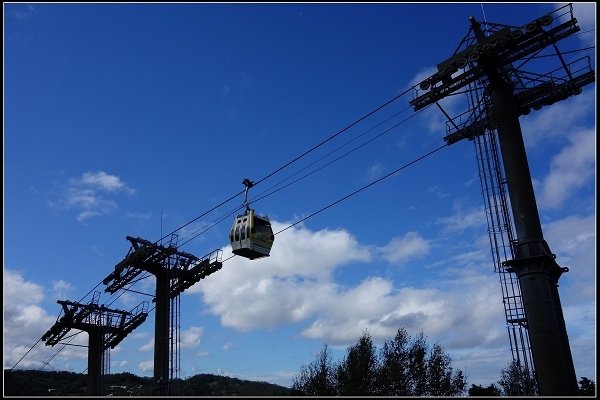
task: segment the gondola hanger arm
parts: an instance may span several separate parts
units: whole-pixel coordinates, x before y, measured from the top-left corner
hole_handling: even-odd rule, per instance
[[[254,184],[254,183],[247,178],[245,178],[242,183],[245,185],[245,193],[244,202],[243,204],[247,212],[249,209],[248,194],[248,190],[255,185]]]

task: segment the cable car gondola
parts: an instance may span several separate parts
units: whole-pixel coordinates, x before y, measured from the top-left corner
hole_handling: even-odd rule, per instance
[[[268,216],[259,216],[255,214],[254,210],[250,208],[247,199],[248,189],[254,185],[249,179],[244,179],[243,183],[246,187],[244,204],[246,209],[244,214],[239,214],[234,221],[229,235],[233,253],[252,260],[257,258],[268,257],[274,241],[274,236]]]

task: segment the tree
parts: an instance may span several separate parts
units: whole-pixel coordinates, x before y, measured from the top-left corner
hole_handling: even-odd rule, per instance
[[[582,396],[596,396],[595,382],[586,377],[582,377],[579,381],[579,394]]]
[[[457,396],[463,393],[466,383],[463,373],[459,370],[453,373],[452,362],[451,358],[437,342],[432,348],[427,363],[427,394],[430,396]]]
[[[307,366],[302,366],[300,375],[294,378],[292,388],[293,390],[309,396],[332,396],[336,395],[334,376],[334,368],[331,361],[331,355],[326,344],[323,349],[317,356],[317,360]]]
[[[465,376],[462,370],[457,370],[453,375],[452,381],[452,385],[451,389],[454,396],[462,395],[464,392],[467,385],[467,381]]]
[[[370,335],[365,332],[355,345],[348,347],[346,357],[333,368],[326,349],[308,366],[302,366],[300,374],[294,379],[293,390],[295,394],[314,395],[366,396],[458,396],[464,393],[466,380],[462,371],[453,369],[451,358],[439,344],[435,344],[430,350],[423,332],[411,339],[404,328],[400,328],[394,338],[385,342],[378,356]]]
[[[469,388],[468,393],[469,396],[494,396],[496,397],[501,396],[501,391],[496,385],[492,383],[488,387],[484,387],[479,385],[471,385],[471,388]]]
[[[537,396],[537,388],[536,381],[531,372],[517,360],[513,360],[508,366],[508,367],[502,370],[500,379],[498,382],[502,389],[504,396]]]
[[[377,395],[398,396],[408,396],[411,392],[409,356],[408,350],[409,342],[409,336],[404,328],[399,328],[394,338],[385,342],[380,354],[381,358],[381,364],[376,385],[378,389]]]
[[[409,352],[409,362],[411,373],[411,396],[423,396],[427,395],[427,363],[426,358],[428,347],[426,339],[423,333],[421,331],[411,344]]]
[[[375,385],[378,366],[378,362],[372,340],[369,333],[365,332],[359,339],[357,344],[348,348],[347,354],[345,358],[338,366],[336,376],[337,381],[338,395],[345,396],[351,396],[372,395],[375,391]]]
[[[427,371],[428,395],[437,396],[452,395],[447,392],[451,386],[451,361],[438,344],[435,344],[432,349],[427,364]]]

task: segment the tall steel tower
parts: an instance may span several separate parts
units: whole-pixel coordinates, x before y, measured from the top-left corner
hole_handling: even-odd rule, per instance
[[[94,292],[92,301],[88,304],[82,304],[75,302],[58,300],[57,302],[63,307],[64,314],[58,318],[55,324],[43,335],[42,340],[48,345],[53,346],[59,343],[72,328],[87,332],[89,336],[88,349],[88,395],[93,396],[103,395],[102,376],[109,367],[109,351],[122,341],[127,335],[144,322],[147,316],[148,302],[142,302],[130,312],[108,308],[98,304],[100,292]]]
[[[419,85],[411,104],[415,111],[435,103],[448,119],[446,141],[449,145],[466,138],[475,141],[495,270],[499,273],[513,358],[527,369],[532,365],[540,395],[567,396],[578,394],[577,382],[558,290],[558,280],[568,269],[559,266],[543,235],[519,120],[520,116],[582,92],[582,87],[595,81],[590,58],[583,57],[567,63],[556,43],[579,31],[571,3],[522,26],[513,26],[485,21],[485,27],[470,16],[470,29],[452,56],[437,66],[438,71]],[[438,102],[447,95],[457,94],[460,89],[469,96],[469,110],[451,118]],[[539,53],[550,46],[559,65],[556,69],[539,72],[528,71]]]
[[[151,274],[156,278],[155,305],[155,337],[154,360],[154,378],[156,386],[155,395],[161,396],[170,395],[170,382],[177,376],[179,369],[179,296],[182,292],[209,275],[219,270],[222,266],[222,250],[218,249],[201,258],[177,249],[176,241],[172,241],[167,247],[144,239],[126,236],[131,246],[125,258],[115,266],[115,270],[102,281],[106,286],[105,291],[111,293],[118,291],[134,281],[143,272]]]

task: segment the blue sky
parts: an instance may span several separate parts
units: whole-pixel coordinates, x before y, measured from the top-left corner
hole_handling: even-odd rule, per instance
[[[557,8],[559,4],[479,4],[46,4],[4,3],[4,367],[11,368],[55,322],[61,308],[55,300],[90,301],[89,294],[130,250],[126,235],[155,241],[201,215],[243,189],[243,178],[258,181],[431,74],[437,64],[452,54],[468,30],[468,17],[520,26]],[[291,386],[293,376],[328,343],[337,361],[367,328],[378,347],[403,325],[412,336],[423,331],[430,344],[441,343],[471,385],[495,383],[510,359],[499,281],[493,270],[473,143],[462,140],[277,235],[270,257],[252,261],[236,257],[227,260],[221,270],[186,291],[181,298],[181,378],[207,372]],[[582,94],[520,118],[545,237],[560,264],[571,270],[561,277],[559,289],[577,375],[596,380],[596,182],[595,87],[592,83]],[[444,144],[445,118],[435,106],[413,116],[409,93],[249,190],[251,201],[282,182],[287,183],[383,132],[397,122],[398,126],[331,165],[252,204],[258,213],[269,215],[276,232]],[[243,204],[241,195],[178,231],[181,250],[200,256],[219,248],[229,258],[228,233],[232,216],[196,237],[195,233]],[[111,371],[152,376],[154,314],[111,352]],[[582,32],[557,44],[563,51],[595,46],[595,3],[574,6]],[[53,358],[46,368],[85,372],[87,349],[70,345]],[[39,343],[19,363],[17,368],[38,369],[58,350]],[[100,302],[126,311],[150,297],[129,293],[116,300],[103,292]],[[153,293],[153,278],[136,284],[136,291]],[[590,56],[595,69],[595,49],[568,57]],[[86,334],[79,334],[72,343],[87,345]],[[448,110],[459,111],[456,103],[446,102]]]

